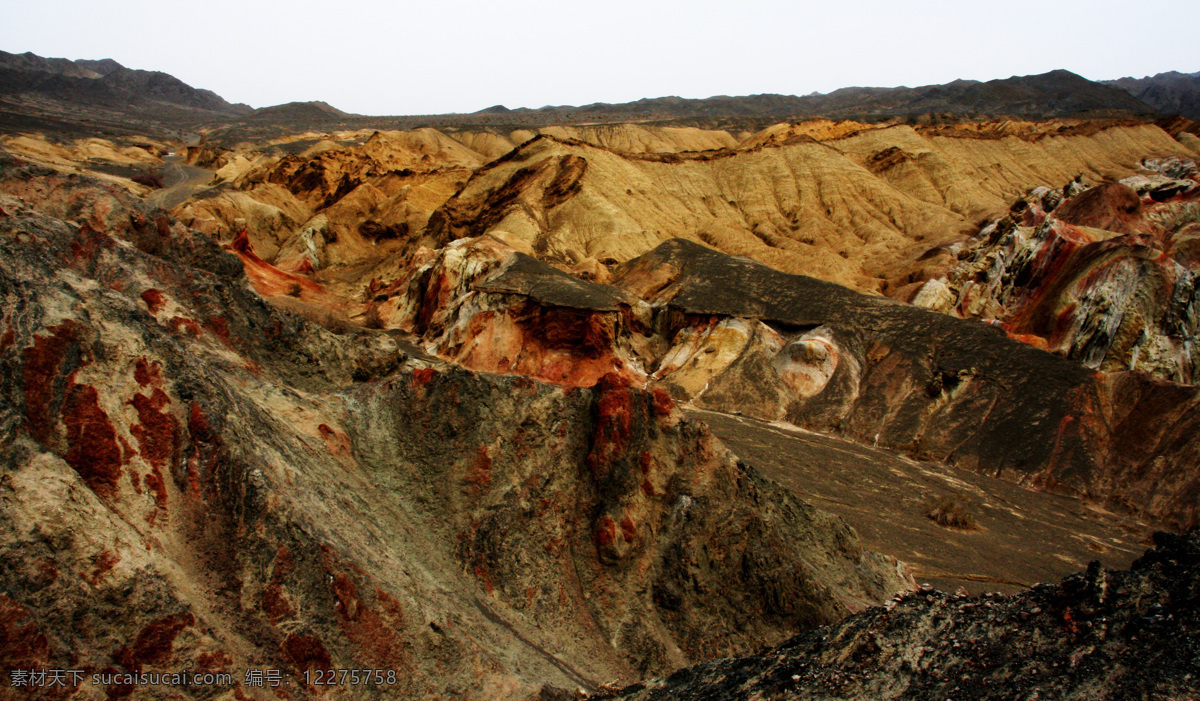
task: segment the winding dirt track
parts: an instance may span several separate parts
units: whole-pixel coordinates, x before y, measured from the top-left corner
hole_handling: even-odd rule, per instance
[[[213,176],[212,172],[183,163],[181,156],[173,155],[164,158],[164,166],[161,171],[166,187],[152,193],[145,198],[146,202],[152,206],[165,210],[169,210],[191,197],[204,188]]]

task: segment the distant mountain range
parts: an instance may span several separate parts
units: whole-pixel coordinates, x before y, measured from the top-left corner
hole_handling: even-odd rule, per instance
[[[11,54],[0,51],[0,92],[7,97],[15,95],[34,95],[66,102],[96,103],[107,106],[127,107],[163,104],[173,107],[217,113],[223,115],[242,115],[253,111],[248,105],[232,105],[212,91],[194,88],[164,72],[129,69],[111,59],[73,61],[59,58],[42,58],[31,53]]]
[[[1164,115],[1176,114],[1195,120],[1200,120],[1200,72],[1186,73],[1171,71],[1139,79],[1128,77],[1103,83],[1124,90],[1152,107]]]
[[[825,94],[794,96],[768,94],[739,97],[720,96],[703,99],[672,97],[646,99],[620,104],[597,103],[580,107],[552,106],[538,109],[493,107],[479,113],[513,118],[522,115],[557,114],[606,119],[620,116],[625,118],[741,117],[815,117],[868,120],[900,116],[950,114],[966,116],[998,116],[1058,117],[1078,115],[1101,116],[1137,116],[1154,114],[1156,110],[1122,89],[1094,82],[1065,70],[1056,70],[1046,74],[989,81],[957,80],[948,84],[917,87],[875,88],[850,87]]]
[[[648,98],[628,103],[510,109],[499,104],[472,114],[378,117],[351,115],[322,102],[291,103],[256,110],[244,104],[231,104],[212,91],[194,88],[163,72],[128,69],[112,59],[73,60],[0,52],[0,131],[54,131],[68,133],[182,133],[205,127],[218,129],[223,138],[237,140],[267,137],[284,128],[411,128],[419,126],[540,126],[577,122],[595,123],[637,121],[755,129],[775,122],[822,117],[830,119],[936,121],[991,117],[1049,118],[1074,116],[1108,118],[1146,118],[1173,113],[1200,120],[1200,73],[1164,73],[1148,78],[1095,82],[1065,70],[991,81],[957,80],[943,85],[885,88],[848,87],[826,94],[799,96],[769,94],[699,99],[675,97]]]

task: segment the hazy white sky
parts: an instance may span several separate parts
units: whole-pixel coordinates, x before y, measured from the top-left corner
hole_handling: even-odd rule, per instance
[[[1200,71],[1200,3],[1193,0],[1142,5],[1122,0],[1017,0],[983,3],[916,0],[825,2],[626,0],[583,2],[536,0],[383,1],[367,0],[265,2],[258,0],[218,0],[182,3],[169,0],[0,0],[0,50],[70,58],[112,58],[129,67],[165,71],[196,87],[212,89],[230,101],[258,107],[298,100],[325,100],[336,107],[361,114],[418,114],[474,111],[500,103],[510,107],[626,101],[669,95],[692,97],[765,93],[804,94],[850,86],[924,85],[962,78],[986,80],[1066,68],[1091,79],[1143,76],[1169,70]]]

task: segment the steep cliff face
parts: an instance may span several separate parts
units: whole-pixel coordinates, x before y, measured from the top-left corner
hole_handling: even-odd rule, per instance
[[[873,698],[878,699],[929,698],[996,699],[1040,697],[1083,699],[1128,698],[1191,698],[1197,690],[1195,671],[1200,655],[1196,632],[1200,619],[1196,584],[1200,559],[1200,535],[1184,537],[1158,533],[1155,546],[1128,571],[1111,571],[1095,565],[1054,585],[1046,583],[1014,597],[963,597],[927,591],[854,617],[839,625],[798,636],[785,644],[752,657],[716,661],[610,694],[597,694],[590,698],[663,699],[692,701],[740,698],[805,699]]]
[[[852,531],[840,522],[786,496],[722,449],[701,423],[681,419],[667,398],[631,388],[618,376],[603,377],[592,392],[566,392],[518,378],[465,384],[466,372],[420,374],[362,398],[367,408],[351,433],[365,465],[415,465],[415,474],[403,475],[390,468],[376,473],[383,482],[408,495],[429,524],[443,522],[441,546],[452,550],[469,578],[530,638],[548,649],[562,649],[564,640],[579,639],[570,658],[596,681],[606,667],[637,675],[712,656],[720,650],[787,635],[788,628],[839,618],[881,598],[904,581],[894,562],[860,551]],[[520,398],[516,415],[505,410],[512,396]],[[806,544],[797,550],[787,539],[794,537]]]
[[[929,281],[915,293],[914,303],[958,316],[997,322],[1017,338],[1103,371],[1138,370],[1169,380],[1192,383],[1198,358],[1194,240],[1200,230],[1200,195],[1195,164],[1190,160],[1148,160],[1143,174],[1090,189],[1073,180],[1061,190],[1036,189],[1017,203],[1009,215],[989,223],[974,238],[950,248],[959,260],[945,276]]]
[[[234,673],[239,697],[274,698],[272,690],[241,686],[243,670],[273,668],[289,674],[292,698],[320,697],[324,690],[304,684],[303,672],[333,667],[396,670],[395,683],[354,689],[355,696],[532,697],[546,683],[566,689],[661,672],[711,655],[745,652],[879,602],[913,583],[897,562],[863,551],[845,523],[792,498],[729,454],[701,423],[682,417],[667,396],[629,387],[619,375],[604,376],[592,390],[571,390],[518,377],[481,375],[428,362],[386,333],[365,331],[338,336],[268,304],[251,289],[240,260],[169,217],[148,211],[122,191],[4,159],[0,161],[0,363],[0,492],[1,664],[6,668],[65,668],[116,674],[182,669]],[[207,696],[208,689],[112,686],[90,692],[114,697]]]

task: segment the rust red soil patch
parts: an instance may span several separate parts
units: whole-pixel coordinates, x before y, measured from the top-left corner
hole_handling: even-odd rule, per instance
[[[293,633],[286,638],[282,646],[282,652],[297,667],[301,669],[310,669],[323,670],[332,668],[331,658],[322,641],[315,636],[307,634]]]
[[[53,386],[60,373],[60,366],[66,361],[68,352],[78,341],[75,323],[67,321],[57,326],[48,328],[52,336],[35,336],[33,345],[25,349],[23,374],[26,411],[30,429],[36,439],[45,442],[53,429],[51,401],[54,395]]]
[[[95,492],[102,497],[115,498],[119,478],[121,474],[122,456],[114,428],[107,415],[99,406],[97,390],[92,386],[72,384],[67,392],[63,408],[63,416],[67,431],[68,450],[66,460]]]
[[[294,565],[290,551],[286,546],[281,546],[277,551],[270,581],[263,593],[263,608],[275,621],[291,616],[295,611],[283,590],[283,580],[294,570]]]
[[[140,297],[146,304],[151,314],[157,314],[165,304],[165,297],[160,291],[154,288],[150,288],[141,293]]]

